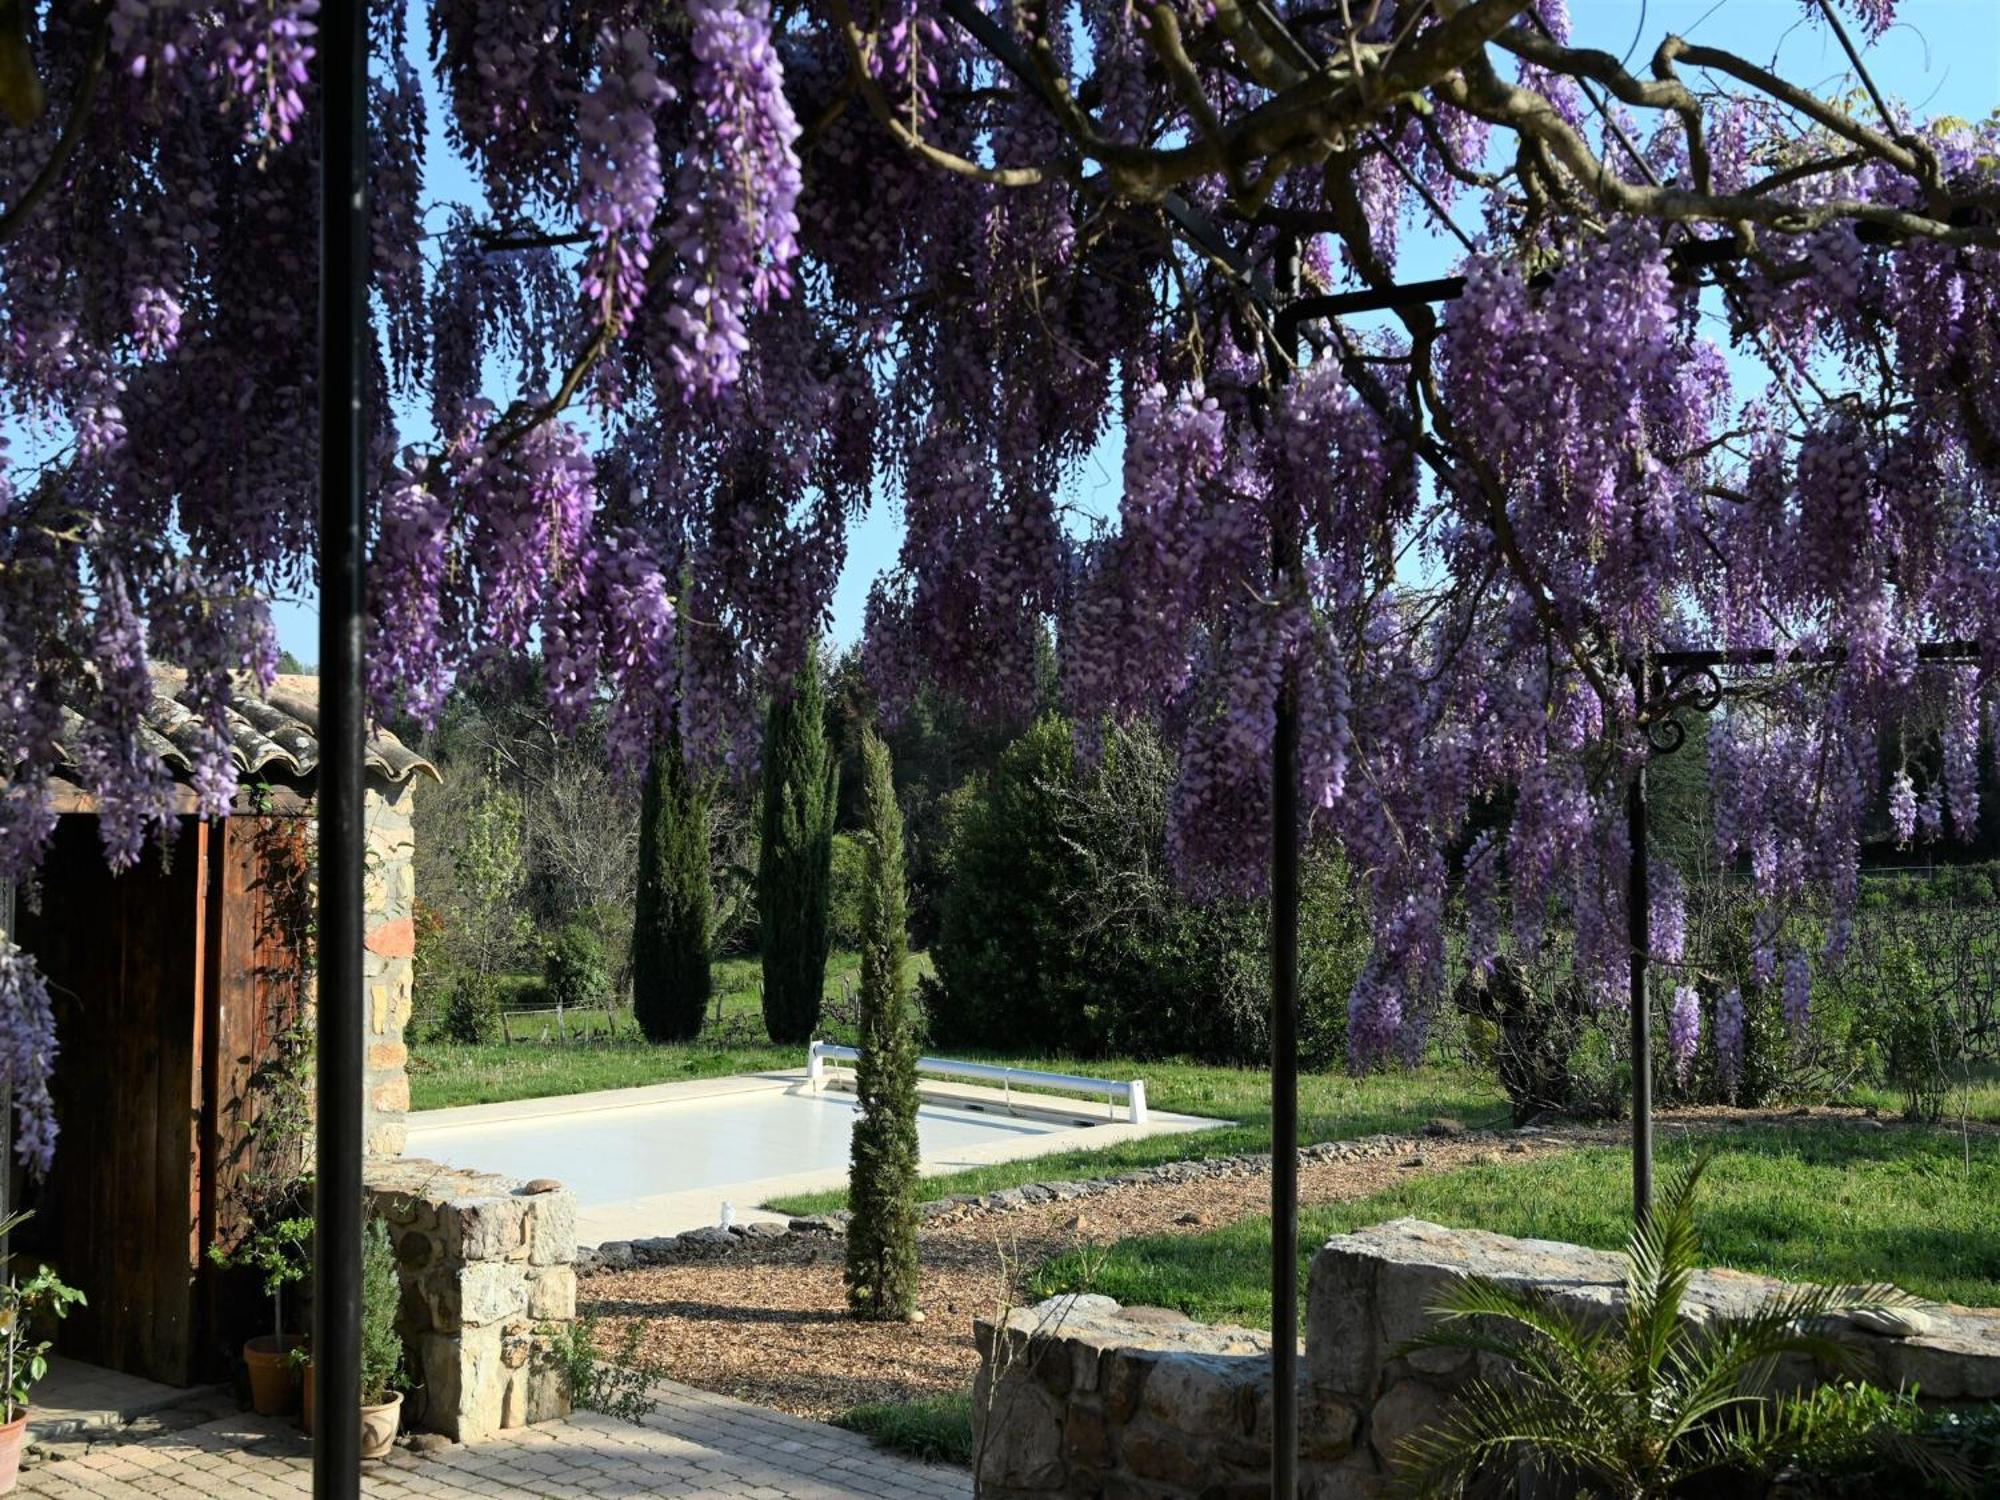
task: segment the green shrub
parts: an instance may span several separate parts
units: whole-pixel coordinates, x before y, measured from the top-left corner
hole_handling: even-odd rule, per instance
[[[545,957],[544,982],[549,1003],[565,1009],[582,1009],[606,1006],[611,1000],[612,985],[602,941],[596,931],[582,922],[573,922],[565,926],[549,946]]]
[[[1624,1084],[1595,1007],[1562,962],[1546,959],[1533,965],[1502,955],[1485,975],[1468,975],[1453,991],[1455,1009],[1482,1027],[1481,1061],[1494,1069],[1509,1098],[1516,1125],[1546,1114],[1585,1119],[1615,1116],[1622,1111]]]
[[[468,1045],[484,1044],[493,1040],[499,1033],[500,1004],[495,988],[471,973],[457,975],[447,993],[442,1013],[433,1034],[441,1039]]]
[[[1909,928],[1884,927],[1866,934],[1860,951],[1850,957],[1854,981],[1867,992],[1868,1007],[1855,1033],[1855,1043],[1872,1048],[1872,1060],[1881,1080],[1903,1095],[1905,1117],[1932,1123],[1942,1116],[1948,1093],[1963,1071],[1966,1060],[1965,1038],[1952,1004],[1953,980],[1965,977],[1937,969],[1938,953],[1925,951],[1919,941],[1927,927],[1949,916],[1929,911],[1903,917]]]
[[[361,1398],[363,1405],[377,1405],[387,1401],[391,1392],[400,1387],[403,1369],[404,1348],[397,1326],[401,1294],[397,1260],[387,1226],[380,1217],[370,1217],[363,1235],[361,1332]]]
[[[663,1363],[644,1357],[640,1347],[642,1324],[636,1318],[626,1325],[617,1361],[603,1360],[598,1353],[599,1314],[586,1311],[565,1324],[540,1326],[535,1362],[558,1375],[573,1407],[641,1425],[659,1404],[651,1389],[668,1374]]]
[[[1080,760],[1069,722],[1051,715],[1006,749],[993,773],[970,781],[953,799],[948,861],[952,873],[934,952],[939,982],[922,990],[933,1046],[1017,1047],[1027,1040],[1052,1053],[1187,1058],[1253,1066],[1269,1056],[1268,908],[1260,901],[1191,901],[1173,880],[1166,853],[1168,800],[1176,769],[1173,755],[1150,729],[1106,727],[1095,763]],[[1365,910],[1337,858],[1315,853],[1307,859],[1302,892],[1300,1059],[1310,1070],[1334,1065],[1344,1053],[1346,1002],[1366,949]]]

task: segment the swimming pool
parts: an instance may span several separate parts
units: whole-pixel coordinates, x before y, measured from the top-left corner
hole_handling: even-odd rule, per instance
[[[411,1117],[408,1155],[525,1179],[556,1178],[571,1190],[579,1206],[579,1238],[585,1243],[667,1234],[717,1222],[724,1201],[743,1219],[768,1198],[844,1185],[856,1105],[853,1095],[829,1089],[814,1091],[800,1074],[770,1074],[425,1112]],[[1143,1125],[1105,1118],[1102,1107],[1048,1098],[1031,1103],[987,1089],[954,1086],[928,1088],[918,1116],[921,1168],[927,1175],[1070,1149],[1105,1146],[1144,1135],[1205,1128],[1222,1122],[1152,1111]]]

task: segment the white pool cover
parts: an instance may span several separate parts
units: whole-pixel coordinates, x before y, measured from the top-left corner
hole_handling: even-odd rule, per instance
[[[425,1112],[412,1117],[407,1155],[521,1179],[553,1178],[567,1185],[578,1202],[578,1238],[586,1244],[675,1233],[716,1222],[725,1201],[746,1220],[767,1200],[845,1186],[856,1104],[851,1093],[812,1090],[802,1072],[753,1075]],[[1223,1122],[1151,1110],[1142,1124],[1116,1117],[1108,1104],[1043,1096],[1025,1105],[1023,1094],[953,1083],[929,1084],[919,1113],[920,1169],[926,1175],[1074,1149],[1096,1149],[1154,1134],[1210,1128]]]
[[[429,1159],[523,1178],[552,1177],[564,1181],[584,1208],[703,1188],[712,1189],[846,1167],[857,1104],[845,1093],[766,1089],[691,1100],[433,1128],[417,1117],[410,1150]],[[993,1159],[983,1148],[1076,1128],[1073,1120],[1037,1116],[1032,1118],[925,1104],[919,1111],[920,1152],[927,1165],[962,1166]]]

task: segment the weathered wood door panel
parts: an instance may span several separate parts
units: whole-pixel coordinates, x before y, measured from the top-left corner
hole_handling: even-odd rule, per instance
[[[172,1383],[191,1378],[202,1229],[201,1144],[207,828],[185,819],[167,861],[152,848],[135,868],[114,876],[104,865],[94,817],[63,817],[41,875],[41,910],[23,902],[17,918],[21,944],[36,957],[51,984],[61,1048],[52,1084],[61,1132],[50,1177],[24,1194],[38,1215],[19,1236],[17,1248],[49,1260],[90,1298],[63,1326],[59,1347],[67,1355]]]
[[[302,1053],[309,973],[304,958],[313,900],[307,860],[311,824],[302,818],[235,816],[215,830],[211,864],[207,965],[209,977],[204,1074],[207,1085],[203,1149],[203,1242],[232,1251],[249,1226],[248,1204],[275,1184],[292,1180],[308,1169],[310,1107]],[[210,1276],[204,1301],[211,1359],[226,1361],[243,1338],[268,1330],[268,1307],[246,1275]]]

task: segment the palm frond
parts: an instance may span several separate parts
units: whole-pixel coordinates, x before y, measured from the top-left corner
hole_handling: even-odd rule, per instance
[[[1548,1474],[1593,1475],[1615,1483],[1624,1477],[1615,1434],[1578,1421],[1574,1408],[1555,1391],[1524,1392],[1482,1381],[1462,1389],[1452,1410],[1436,1425],[1409,1435],[1391,1457],[1398,1475],[1390,1493],[1421,1500],[1458,1496],[1469,1481],[1525,1449]]]
[[[1680,1335],[1682,1305],[1700,1263],[1700,1242],[1694,1207],[1696,1190],[1712,1158],[1708,1152],[1694,1156],[1670,1175],[1646,1216],[1635,1226],[1627,1245],[1626,1309],[1627,1345],[1635,1379],[1658,1370]]]
[[[1473,1319],[1495,1319],[1517,1325],[1538,1335],[1567,1360],[1580,1368],[1591,1365],[1600,1356],[1605,1335],[1537,1290],[1512,1288],[1488,1278],[1470,1277],[1447,1288],[1432,1305],[1431,1314],[1449,1325]],[[1450,1330],[1420,1337],[1433,1341]],[[1430,1347],[1444,1347],[1451,1341],[1446,1337]]]
[[[1760,1393],[1767,1389],[1779,1360],[1788,1355],[1804,1356],[1836,1374],[1854,1374],[1862,1358],[1858,1350],[1829,1336],[1825,1328],[1835,1318],[1853,1312],[1894,1310],[1922,1305],[1920,1300],[1890,1285],[1800,1285],[1784,1287],[1753,1312],[1723,1320],[1696,1334],[1675,1358],[1681,1371],[1700,1371],[1702,1387]]]

